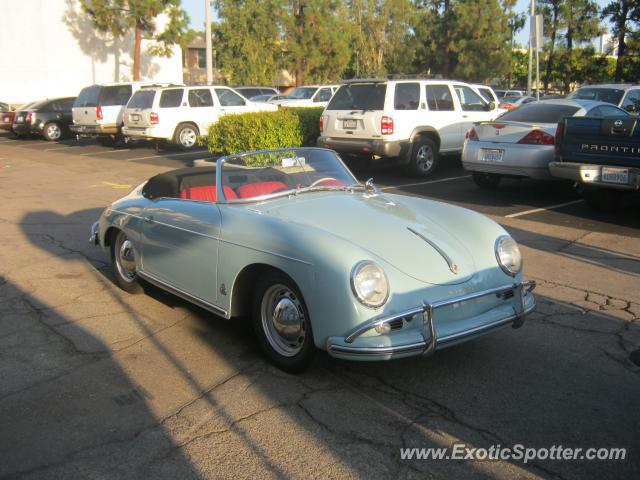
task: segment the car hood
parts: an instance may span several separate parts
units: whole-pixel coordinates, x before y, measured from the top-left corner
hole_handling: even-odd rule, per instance
[[[433,202],[439,208],[430,209],[427,201],[417,209],[414,202],[403,202],[401,197],[382,194],[370,195],[333,192],[329,194],[323,192],[300,195],[274,203],[270,202],[251,206],[265,214],[271,215],[290,223],[302,224],[342,238],[367,251],[408,275],[418,280],[432,284],[445,285],[467,282],[476,272],[473,256],[466,243],[474,240],[458,238],[446,226],[448,221],[452,221],[451,207]]]

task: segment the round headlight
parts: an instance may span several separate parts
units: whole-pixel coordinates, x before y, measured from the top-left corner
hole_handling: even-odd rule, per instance
[[[351,284],[353,292],[361,303],[366,306],[376,308],[381,306],[387,301],[389,293],[389,284],[384,270],[376,264],[370,261],[361,261],[354,266],[351,273]]]
[[[495,253],[499,265],[504,272],[511,276],[517,275],[522,269],[522,257],[518,246],[515,240],[509,236],[505,235],[497,238],[495,246]]]

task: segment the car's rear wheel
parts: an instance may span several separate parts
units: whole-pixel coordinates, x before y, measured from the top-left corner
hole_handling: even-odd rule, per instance
[[[409,164],[409,170],[412,175],[423,178],[431,175],[437,166],[438,158],[438,149],[436,144],[431,138],[423,138],[418,140],[417,140],[413,147]]]
[[[197,127],[191,124],[183,124],[178,126],[175,132],[174,137],[174,143],[184,150],[188,150],[194,148],[197,144],[197,139],[199,133]]]
[[[274,271],[265,274],[260,278],[254,291],[252,314],[253,325],[261,348],[272,363],[283,370],[294,373],[303,371],[309,366],[315,353],[315,348],[309,315],[303,298],[298,288],[292,280],[280,272]]]
[[[111,244],[111,256],[112,270],[119,287],[130,293],[137,293],[141,291],[141,288],[137,274],[136,259],[136,253],[134,245],[127,237],[123,231],[119,230],[112,235]]]
[[[43,130],[43,134],[44,138],[48,141],[56,141],[61,139],[63,135],[63,131],[61,125],[56,122],[51,122],[46,124]]]
[[[472,177],[475,184],[479,187],[485,189],[493,189],[497,187],[500,183],[502,179],[501,175],[490,173],[473,171],[472,173]]]

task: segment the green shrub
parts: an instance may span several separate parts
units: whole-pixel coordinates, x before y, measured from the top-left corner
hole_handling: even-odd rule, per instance
[[[319,118],[323,110],[322,108],[282,108],[277,111],[236,114],[225,115],[209,127],[207,143],[209,151],[213,153],[232,154],[246,151],[315,145],[319,133]]]

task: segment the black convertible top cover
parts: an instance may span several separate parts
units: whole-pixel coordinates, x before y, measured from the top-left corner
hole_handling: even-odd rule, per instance
[[[188,188],[211,185],[216,185],[216,171],[215,167],[187,167],[159,174],[149,179],[142,190],[143,196],[149,199],[154,199],[163,197],[176,198],[180,197],[180,192]]]

